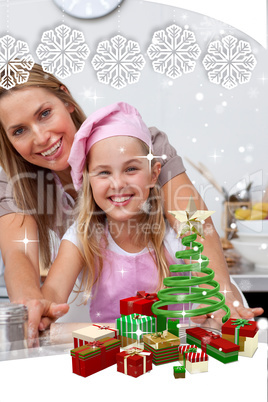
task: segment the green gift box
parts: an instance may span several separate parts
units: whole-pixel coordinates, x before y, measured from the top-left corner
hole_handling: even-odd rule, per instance
[[[131,315],[126,315],[116,319],[116,327],[119,331],[119,335],[128,337],[134,339],[138,340],[142,340],[143,333],[150,333],[155,332],[156,328],[156,321],[155,317],[143,315],[135,314],[129,314]]]
[[[186,370],[184,366],[173,366],[173,371],[175,379],[176,378],[185,378],[185,374]]]
[[[178,319],[168,319],[168,332],[171,333],[176,336],[179,337],[179,332],[180,320]]]

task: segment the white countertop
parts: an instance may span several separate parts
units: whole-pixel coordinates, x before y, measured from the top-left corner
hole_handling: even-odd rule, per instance
[[[201,401],[215,400],[220,401],[250,401],[267,402],[267,345],[262,342],[252,358],[240,357],[238,362],[224,364],[210,357],[208,367],[209,371],[205,373],[195,374],[186,373],[186,379],[174,379],[173,374],[173,367],[176,362],[154,367],[152,371],[137,378],[131,377],[118,372],[115,365],[86,378],[81,377],[72,373],[71,358],[68,354],[0,362],[0,401],[10,402],[24,400],[28,402],[62,402],[71,402],[95,400],[111,402],[125,401],[129,402],[146,401],[176,401],[180,400]]]

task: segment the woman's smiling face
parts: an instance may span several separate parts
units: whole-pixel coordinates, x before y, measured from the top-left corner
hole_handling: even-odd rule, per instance
[[[0,119],[9,140],[18,153],[26,160],[32,164],[56,171],[62,171],[69,167],[67,160],[69,156],[74,137],[77,130],[70,115],[74,109],[74,105],[66,105],[57,97],[46,89],[35,87],[21,89],[17,91],[12,91],[0,99]]]

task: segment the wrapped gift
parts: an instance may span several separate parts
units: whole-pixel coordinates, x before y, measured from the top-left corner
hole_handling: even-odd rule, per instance
[[[116,357],[117,363],[117,371],[134,377],[138,377],[143,374],[151,370],[152,370],[152,353],[146,352],[142,349],[134,347],[119,353],[118,352]]]
[[[204,352],[197,352],[197,348],[191,348],[184,352],[185,367],[188,372],[192,374],[196,373],[207,372],[208,370],[208,355]]]
[[[180,344],[180,338],[165,330],[166,331],[162,331],[150,334],[144,334],[143,338],[143,342],[147,344],[156,349],[162,349],[173,346],[177,346],[177,348]]]
[[[130,345],[135,346],[134,344],[138,343],[137,342],[137,340],[135,339],[124,336],[119,335],[118,338],[119,339],[121,343],[121,347],[124,348],[132,346]]]
[[[128,337],[137,340],[142,340],[142,334],[147,333],[151,333],[155,331],[156,325],[156,321],[155,317],[143,315],[135,314],[130,314],[116,319],[116,328],[119,329],[119,335]]]
[[[168,348],[160,349],[156,349],[152,346],[145,343],[144,344],[144,349],[147,351],[151,352],[153,355],[153,360],[152,360],[155,365],[160,365],[171,362],[176,361],[178,361],[178,346],[166,347]]]
[[[101,325],[97,324],[92,324],[92,325],[73,331],[72,334],[74,344],[74,348],[84,345],[90,342],[97,341],[108,337],[113,338],[117,338],[118,334],[118,329],[110,328],[110,326]]]
[[[191,348],[197,348],[197,346],[195,345],[191,345],[188,344],[184,345],[180,345],[178,349],[179,353],[179,361],[183,361],[184,359],[184,352],[188,351]]]
[[[256,350],[258,346],[258,329],[256,321],[251,321],[244,319],[234,319],[230,318],[222,327],[222,338],[233,342],[239,346],[239,355],[248,357],[252,357]]]
[[[175,379],[176,378],[185,378],[185,374],[186,370],[184,366],[173,366],[173,371]]]
[[[168,332],[171,333],[176,336],[179,337],[179,333],[180,321],[179,319],[168,319]]]
[[[234,362],[238,360],[238,356],[239,346],[234,343],[222,338],[221,336],[212,332],[203,329],[199,327],[195,327],[186,329],[186,339],[187,343],[196,345],[200,348],[210,356],[224,363]]]
[[[159,300],[156,293],[147,293],[144,291],[138,291],[136,296],[120,300],[120,314],[122,315],[139,314],[157,317],[151,312],[151,307],[153,303]],[[161,309],[167,309],[167,306],[166,306]]]
[[[94,341],[87,344],[71,350],[72,362],[73,373],[85,377],[89,376],[116,363],[116,356],[119,351],[120,353],[120,341],[116,339],[112,338],[105,338],[100,341]]]

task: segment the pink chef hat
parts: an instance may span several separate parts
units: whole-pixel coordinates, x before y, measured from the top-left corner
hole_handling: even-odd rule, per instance
[[[109,137],[118,136],[128,136],[135,137],[141,140],[151,147],[151,135],[149,130],[143,121],[139,113],[135,108],[128,104],[123,102],[119,102],[100,109],[90,115],[81,126],[75,135],[74,140],[69,157],[68,162],[71,167],[71,174],[74,186],[78,191],[82,184],[82,175],[87,155],[91,147],[97,142]]]

